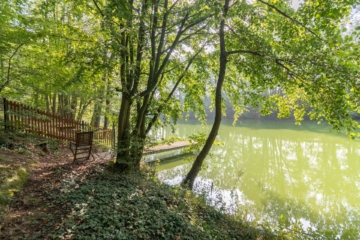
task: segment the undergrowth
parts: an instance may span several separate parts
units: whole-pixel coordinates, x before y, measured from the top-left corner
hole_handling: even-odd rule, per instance
[[[21,191],[25,184],[29,176],[30,172],[29,165],[33,162],[35,147],[35,145],[41,142],[47,141],[50,151],[55,153],[58,149],[59,141],[48,139],[29,133],[22,133],[9,131],[9,132],[0,131],[0,151],[7,154],[0,156],[0,222],[3,217],[4,210],[13,198],[15,193]],[[22,158],[24,162],[20,161],[19,156],[25,156]],[[30,159],[26,161],[25,159]]]
[[[57,204],[67,209],[68,214],[63,217],[63,221],[57,229],[48,233],[52,238],[73,239],[275,239],[275,236],[268,231],[255,228],[249,224],[234,220],[228,215],[222,214],[212,207],[206,205],[202,198],[196,198],[190,191],[175,187],[169,186],[160,182],[156,178],[141,172],[123,174],[106,171],[80,183],[72,180],[64,182],[63,187],[57,197]]]
[[[13,167],[9,167],[8,163],[9,165],[10,160],[0,157],[0,216],[1,214],[1,210],[3,206],[7,205],[14,194],[14,192],[19,191],[23,186],[26,181],[27,178],[29,173],[28,169],[25,168],[20,166]]]

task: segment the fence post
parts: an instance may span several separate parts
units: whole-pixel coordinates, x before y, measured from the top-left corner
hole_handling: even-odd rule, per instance
[[[8,123],[9,121],[8,116],[9,118],[8,114],[8,110],[7,99],[5,98],[3,98],[4,114],[4,125],[5,131],[8,131],[9,129]]]

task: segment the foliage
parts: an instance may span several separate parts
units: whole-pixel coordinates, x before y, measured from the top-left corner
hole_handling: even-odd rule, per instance
[[[10,160],[2,157],[0,157],[0,211],[0,215],[4,214],[3,213],[3,207],[6,206],[14,195],[14,193],[21,190],[26,181],[29,174],[29,170],[25,168],[20,166],[14,167],[10,167],[9,162],[10,164]]]
[[[183,141],[186,140],[180,137],[175,136],[171,136],[166,138],[161,140],[162,141],[151,142],[146,146],[156,146],[168,144],[169,146],[172,143],[179,141]]]
[[[126,174],[120,174],[106,171],[93,179],[87,180],[79,185],[75,182],[65,184],[62,192],[58,197],[58,204],[64,206],[71,206],[68,214],[57,231],[51,234],[54,238],[95,239],[101,238],[112,239],[241,239],[275,239],[273,235],[266,231],[257,230],[245,222],[235,221],[228,216],[220,213],[213,208],[205,205],[201,198],[196,198],[188,191],[177,187],[173,187],[160,183],[152,177],[139,172]]]
[[[186,152],[199,152],[204,145],[206,141],[207,136],[206,133],[202,132],[198,132],[188,136],[188,137],[191,143],[191,144],[183,150]],[[220,141],[216,141],[216,139],[213,144],[216,146],[218,146],[222,144]]]

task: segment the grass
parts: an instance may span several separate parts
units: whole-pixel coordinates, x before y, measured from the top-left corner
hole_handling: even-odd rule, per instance
[[[0,209],[2,208],[9,203],[10,199],[14,196],[14,192],[19,191],[21,190],[26,181],[29,174],[29,170],[27,168],[20,166],[14,167],[10,167],[9,162],[10,164],[10,160],[2,157],[0,157]]]

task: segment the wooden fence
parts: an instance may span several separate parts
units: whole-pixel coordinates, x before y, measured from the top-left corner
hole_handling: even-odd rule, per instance
[[[53,114],[19,103],[3,98],[4,119],[5,129],[13,129],[36,133],[40,135],[63,140],[74,141],[77,132],[89,131],[93,131],[94,133],[93,137],[94,141],[108,145],[114,145],[115,133],[113,129],[107,129],[95,128],[91,126],[83,121],[80,121],[63,117],[59,115]]]

